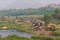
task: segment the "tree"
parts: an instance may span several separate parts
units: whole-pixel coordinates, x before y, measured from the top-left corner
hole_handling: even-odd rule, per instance
[[[45,14],[43,19],[45,22],[46,27],[47,25],[51,20],[53,18],[51,14]]]
[[[52,15],[50,14],[45,14],[44,17],[44,21],[51,21],[52,17]]]
[[[60,8],[56,8],[55,11],[55,18],[60,19]]]

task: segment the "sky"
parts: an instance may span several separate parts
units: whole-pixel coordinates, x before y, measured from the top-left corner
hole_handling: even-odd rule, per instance
[[[49,4],[60,4],[60,0],[0,0],[0,10],[5,9],[11,9],[9,8],[15,9],[13,8],[19,9],[32,8],[38,8],[42,6],[45,6]]]

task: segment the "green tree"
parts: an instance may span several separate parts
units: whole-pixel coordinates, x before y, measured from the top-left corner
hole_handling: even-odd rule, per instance
[[[46,22],[47,22],[51,21],[52,17],[52,15],[50,14],[45,14],[44,17],[43,21],[44,20]]]
[[[55,18],[60,19],[60,8],[56,8],[55,11]]]
[[[46,27],[47,25],[51,20],[53,18],[51,14],[45,14],[43,19],[45,22]]]

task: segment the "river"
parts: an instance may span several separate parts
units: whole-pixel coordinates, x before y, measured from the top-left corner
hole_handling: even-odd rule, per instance
[[[25,37],[29,38],[33,35],[32,34],[24,32],[22,32],[15,30],[0,30],[0,36],[2,37],[6,37],[10,35],[16,35],[21,37]]]

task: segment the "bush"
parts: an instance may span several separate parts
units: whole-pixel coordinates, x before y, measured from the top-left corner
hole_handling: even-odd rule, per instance
[[[0,38],[0,40],[32,40],[29,38],[21,37],[14,35],[10,35],[12,36],[4,37],[5,38]]]
[[[60,37],[51,36],[41,35],[39,36],[33,36],[32,39],[39,40],[60,40]]]
[[[47,36],[43,35],[39,35],[41,36],[34,36],[31,38],[38,40],[36,39],[43,40],[51,40],[51,38]]]
[[[52,35],[56,36],[60,36],[60,30],[55,30],[57,31],[53,31],[52,34]]]

